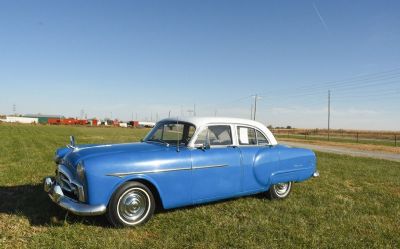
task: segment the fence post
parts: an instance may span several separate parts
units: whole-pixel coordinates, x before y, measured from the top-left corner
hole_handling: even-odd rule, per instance
[[[306,141],[307,139],[307,131],[304,132],[305,138]]]
[[[359,133],[357,131],[357,137],[356,135],[357,139],[357,143],[359,143]]]
[[[397,147],[397,135],[395,133],[395,147]]]

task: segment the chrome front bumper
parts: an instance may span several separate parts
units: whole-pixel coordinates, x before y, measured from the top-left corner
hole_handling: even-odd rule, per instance
[[[100,215],[106,212],[106,205],[96,205],[96,206],[84,204],[77,201],[64,195],[62,190],[59,184],[51,177],[46,177],[43,184],[45,192],[47,192],[52,201],[59,205],[61,207],[77,215],[88,216]]]

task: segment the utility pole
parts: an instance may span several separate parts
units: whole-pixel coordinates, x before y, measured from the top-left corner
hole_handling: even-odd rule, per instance
[[[250,119],[253,119],[253,104],[251,104],[251,112]]]
[[[169,110],[168,116],[170,119],[171,111],[171,110]]]
[[[254,96],[253,94],[254,100],[254,111],[253,120],[256,120],[257,103],[257,100],[262,98],[257,95],[259,94],[255,94]]]
[[[328,90],[328,142],[330,139],[330,106],[331,92],[332,91]]]

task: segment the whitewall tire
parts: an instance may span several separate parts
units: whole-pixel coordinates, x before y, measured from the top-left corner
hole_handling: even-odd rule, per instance
[[[153,194],[149,188],[145,185],[139,182],[128,182],[122,185],[113,195],[108,206],[107,217],[111,224],[117,227],[131,227],[143,224],[147,222],[152,216],[154,212],[155,208],[155,202]]]

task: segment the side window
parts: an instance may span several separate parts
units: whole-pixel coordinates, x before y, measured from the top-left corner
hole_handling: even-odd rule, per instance
[[[261,145],[265,145],[269,144],[269,143],[267,139],[261,132],[257,130],[256,132],[257,136],[258,144]]]
[[[210,145],[232,145],[232,138],[231,127],[228,125],[216,125],[214,126],[210,126],[203,130],[198,136],[197,141],[196,139],[196,144],[205,144],[208,136]]]
[[[244,127],[238,127],[237,129],[239,141],[240,146],[241,145],[257,145],[256,131],[252,128]]]

